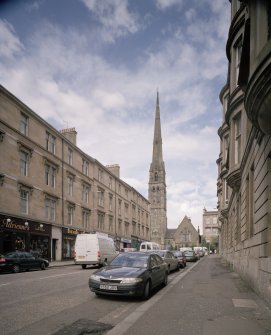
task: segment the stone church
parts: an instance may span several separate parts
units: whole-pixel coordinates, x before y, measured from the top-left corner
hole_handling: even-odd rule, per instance
[[[199,233],[192,224],[191,219],[186,216],[185,216],[177,228],[178,229],[167,229],[167,232],[165,238],[165,245],[167,249],[174,249],[176,250],[183,247],[191,247],[198,246],[199,244]]]
[[[160,115],[159,94],[157,91],[156,105],[153,147],[152,161],[150,166],[149,175],[148,197],[150,204],[150,215],[151,223],[150,240],[159,244],[163,250],[165,248],[173,249],[183,247],[197,246],[199,237],[197,231],[192,224],[190,219],[186,216],[180,224],[177,229],[167,229],[167,207],[166,184],[166,179],[165,164],[163,160],[161,124]]]

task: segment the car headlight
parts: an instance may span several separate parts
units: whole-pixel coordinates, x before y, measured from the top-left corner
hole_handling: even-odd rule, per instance
[[[91,280],[96,281],[100,281],[100,276],[94,274],[93,273],[90,277]]]
[[[123,278],[121,281],[122,284],[133,284],[142,282],[144,280],[141,278]]]

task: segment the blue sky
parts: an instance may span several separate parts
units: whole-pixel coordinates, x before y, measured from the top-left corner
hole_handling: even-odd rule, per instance
[[[219,141],[217,130],[221,123],[222,108],[219,101],[219,92],[226,82],[227,64],[225,49],[230,17],[230,4],[227,0],[38,0],[0,1],[0,83],[58,130],[68,127],[75,127],[78,133],[77,138],[78,147],[104,164],[120,164],[120,177],[147,198],[148,192],[149,169],[152,157],[152,147],[156,97],[157,88],[159,92],[163,146],[163,154],[166,168],[168,228],[176,228],[185,215],[190,216],[194,226],[202,228],[202,209],[213,210],[217,203],[216,191],[217,173],[216,160],[219,154]]]

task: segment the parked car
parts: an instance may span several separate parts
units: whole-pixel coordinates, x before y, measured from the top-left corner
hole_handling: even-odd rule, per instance
[[[186,267],[186,257],[184,252],[182,251],[173,251],[174,256],[177,257],[178,261],[179,259],[180,268],[182,268]]]
[[[186,250],[188,251],[184,251],[186,257],[186,261],[191,262],[195,262],[199,259],[196,254],[195,251],[191,250]]]
[[[168,269],[168,273],[170,273],[172,271],[179,271],[180,267],[180,264],[178,259],[171,251],[167,250],[155,250],[154,252],[156,253],[163,258],[163,259],[167,264]]]
[[[149,298],[153,288],[161,285],[166,286],[168,281],[167,265],[160,256],[154,253],[146,252],[124,252],[118,254],[112,261],[110,264],[94,272],[89,279],[89,289],[97,295],[139,296],[145,299]]]
[[[43,258],[37,257],[35,257],[32,253],[28,252],[14,251],[15,252],[11,252],[4,254],[6,255],[0,255],[0,270],[5,271],[11,271],[15,273],[17,273],[23,270],[30,271],[28,270],[34,269],[38,269],[45,270],[49,265],[49,261]]]

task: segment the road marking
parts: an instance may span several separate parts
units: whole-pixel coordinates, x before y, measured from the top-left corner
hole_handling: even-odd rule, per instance
[[[82,271],[79,271],[75,272],[67,273],[56,275],[49,276],[38,278],[42,280],[43,279],[47,279],[54,278],[58,277],[65,276],[72,274],[82,273]]]
[[[248,299],[232,299],[234,306],[234,307],[249,308],[257,308],[258,306],[254,300]]]
[[[0,288],[2,286],[6,286],[12,284],[10,283],[3,283],[5,284],[0,284]]]

